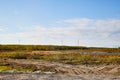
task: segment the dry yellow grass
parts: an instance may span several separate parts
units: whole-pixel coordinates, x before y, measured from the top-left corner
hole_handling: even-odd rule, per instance
[[[109,54],[104,53],[106,54],[95,54],[85,53],[87,52],[83,53],[83,51],[80,55],[78,51],[76,54],[76,51],[71,51],[73,52],[67,51],[69,52],[65,51],[32,51],[30,52],[4,52],[0,53],[0,58],[3,59],[35,59],[47,61],[63,62],[65,63],[80,64],[105,64],[103,63],[108,64],[112,64],[110,63],[115,64],[120,64],[120,56],[119,52],[118,54],[113,53]]]

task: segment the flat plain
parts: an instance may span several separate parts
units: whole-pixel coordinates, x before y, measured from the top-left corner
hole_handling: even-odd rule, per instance
[[[113,48],[112,51],[102,51],[95,49],[93,50],[50,50],[40,50],[22,51],[1,51],[0,56],[0,80],[120,80],[120,52],[118,51],[113,51]]]

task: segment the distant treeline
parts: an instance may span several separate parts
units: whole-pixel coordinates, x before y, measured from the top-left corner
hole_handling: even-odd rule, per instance
[[[50,45],[0,45],[0,51],[19,51],[24,50],[25,51],[26,50],[27,51],[40,50],[48,51],[53,50],[80,50],[93,51],[99,51],[112,52],[120,52],[120,48],[105,48],[95,47],[91,47],[77,46],[64,46]]]

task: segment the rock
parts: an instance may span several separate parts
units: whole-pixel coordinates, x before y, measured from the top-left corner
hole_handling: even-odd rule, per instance
[[[42,72],[45,74],[54,74],[56,72]]]
[[[42,72],[40,71],[34,71],[33,73],[34,73],[38,74]]]

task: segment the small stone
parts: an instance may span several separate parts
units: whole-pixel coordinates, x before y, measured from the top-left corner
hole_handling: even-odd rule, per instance
[[[40,71],[35,71],[32,73],[37,73],[37,74],[42,72]]]
[[[44,72],[44,74],[54,74],[56,72]]]

